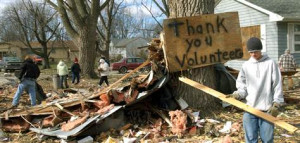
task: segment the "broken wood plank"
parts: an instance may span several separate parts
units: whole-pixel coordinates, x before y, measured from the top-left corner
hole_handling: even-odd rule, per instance
[[[170,127],[173,127],[173,125],[171,121],[162,111],[155,108],[151,106],[149,106],[150,109],[155,112],[160,116],[168,123]]]
[[[294,133],[294,132],[299,129],[291,125],[272,116],[245,104],[245,103],[242,102],[233,98],[226,98],[226,95],[208,87],[201,84],[190,79],[184,77],[180,77],[179,80],[187,84],[203,91],[204,92],[209,94],[213,96],[231,104],[239,108],[255,115],[266,120],[275,124],[285,129],[290,132]]]
[[[52,104],[46,105],[44,104],[43,106],[41,105],[30,107],[25,111],[26,110],[15,111],[9,114],[7,117],[18,117],[22,115],[48,115],[52,114]],[[101,91],[102,92],[96,93],[88,97],[87,96],[87,100],[95,98],[104,93],[115,87],[117,85],[123,80],[127,78],[140,69],[146,66],[150,63],[150,61],[149,59],[146,61],[141,65],[127,74],[125,75],[117,81]],[[80,99],[74,99],[70,100],[69,100],[63,103],[60,102],[59,104],[63,107],[65,108],[70,107],[81,104],[82,103]],[[1,114],[0,115],[0,119],[5,117],[5,114],[3,113]],[[86,100],[85,98],[84,100]]]
[[[65,109],[63,109],[65,108],[58,103],[55,103],[55,107],[56,106],[61,110],[67,113],[72,116],[76,116],[76,115]]]
[[[150,63],[150,60],[149,59],[147,60],[142,64],[138,67],[132,71],[128,73],[118,80],[103,90],[99,95],[111,89],[117,85],[122,81],[127,78],[140,69],[144,67]]]

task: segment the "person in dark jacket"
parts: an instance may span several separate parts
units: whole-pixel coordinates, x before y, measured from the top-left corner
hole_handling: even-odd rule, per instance
[[[37,65],[33,62],[33,58],[29,55],[25,57],[25,61],[23,63],[19,77],[20,83],[19,83],[17,91],[14,96],[12,104],[12,107],[16,107],[18,105],[20,97],[25,89],[26,90],[27,90],[30,96],[31,101],[31,105],[34,106],[36,105],[36,80],[39,76],[40,75],[40,71]]]
[[[71,67],[72,77],[72,83],[76,82],[75,81],[76,78],[77,80],[76,84],[78,84],[80,81],[80,74],[81,70],[80,66],[78,62],[78,58],[77,60],[76,56],[73,64]]]

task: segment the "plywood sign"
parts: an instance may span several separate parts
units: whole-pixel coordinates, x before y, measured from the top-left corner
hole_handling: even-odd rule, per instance
[[[176,18],[168,19],[164,20],[163,24],[164,28],[164,52],[167,63],[167,66],[170,72],[172,72],[209,65],[217,63],[222,63],[229,60],[242,58],[243,54],[240,29],[238,16],[238,12],[229,12],[231,13],[215,14],[205,15],[192,17]]]
[[[258,25],[256,26],[242,27],[241,30],[242,39],[242,43],[243,51],[244,55],[242,59],[248,59],[250,58],[250,54],[248,52],[246,44],[249,38],[250,39],[251,37],[255,37],[260,38],[261,33],[260,32],[260,25]]]

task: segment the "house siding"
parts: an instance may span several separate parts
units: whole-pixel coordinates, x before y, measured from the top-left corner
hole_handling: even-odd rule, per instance
[[[142,38],[138,38],[140,39],[135,40],[132,42],[126,45],[126,57],[136,57],[140,56],[140,52],[142,52],[142,49],[138,49],[138,47],[148,46],[147,45],[148,41]]]
[[[279,46],[278,51],[278,56],[280,59],[280,55],[284,54],[285,51],[288,47],[288,40],[287,35],[289,34],[288,31],[288,23],[286,22],[278,22],[277,27],[278,25],[278,48]],[[291,53],[293,56],[299,68],[300,60],[300,53]],[[292,47],[288,48],[292,51]]]
[[[215,8],[215,13],[220,13],[237,11],[239,16],[240,23],[240,27],[245,27],[258,25],[265,24],[266,26],[266,54],[271,58],[276,61],[278,61],[279,55],[277,48],[278,50],[278,44],[277,42],[279,37],[278,36],[278,29],[277,24],[278,23],[269,21],[269,17],[268,15],[254,9],[234,0],[222,0]],[[240,70],[242,65],[245,61],[246,60],[232,60],[234,61],[229,61],[225,64],[233,68],[238,69]],[[245,53],[243,54],[247,54],[249,53]]]
[[[285,49],[287,49],[287,40],[288,28],[288,24],[284,22],[279,22],[277,23],[278,31],[278,57],[280,57],[280,55],[284,54]]]
[[[148,50],[147,52],[146,48],[137,48],[140,47],[148,46],[147,44],[149,41],[144,38],[140,37],[136,37],[138,38],[129,39],[125,39],[121,40],[120,41],[116,43],[112,43],[110,49],[110,56],[112,57],[116,57],[121,55],[123,58],[128,57],[140,57],[148,54]]]

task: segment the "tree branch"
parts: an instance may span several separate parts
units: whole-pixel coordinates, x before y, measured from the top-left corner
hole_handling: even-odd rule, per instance
[[[162,29],[163,27],[159,22],[154,16],[150,9],[147,9],[149,8],[145,5],[144,4],[142,1],[141,3],[147,10],[151,15],[152,17]]]
[[[111,0],[106,0],[101,6],[100,4],[100,9],[99,10],[101,11],[107,6],[110,1]]]
[[[45,0],[46,2],[52,6],[55,10],[59,11],[58,8],[59,7],[50,0]]]
[[[56,30],[57,30],[60,24],[59,22],[56,27],[53,29],[55,30],[49,29],[54,32],[52,32],[52,33],[46,41],[47,44],[50,40],[51,38],[52,40],[52,37],[56,34]]]
[[[88,14],[86,6],[84,2],[84,0],[75,0],[76,6],[78,10],[80,15],[82,16],[80,17],[86,18]]]
[[[66,29],[72,38],[74,38],[78,37],[78,33],[77,32],[72,25],[67,13],[65,8],[62,6],[64,5],[62,0],[58,0],[57,3],[58,1],[58,12],[60,13],[62,21]]]
[[[84,22],[82,21],[85,21],[83,17],[81,17],[81,16],[78,12],[78,10],[76,4],[74,0],[68,0],[68,1],[70,4],[69,8],[70,7],[69,13],[71,14],[72,18],[77,26],[82,27],[84,26]]]
[[[97,31],[100,36],[102,39],[106,39],[104,35],[98,27],[97,26]]]
[[[101,13],[100,12],[99,16],[101,23],[103,26],[106,31],[108,29],[105,21]]]
[[[164,8],[160,6],[160,5],[156,0],[152,0],[161,11],[168,17],[169,17],[169,13],[168,6],[166,2],[166,0],[162,0],[162,1]]]
[[[112,15],[112,17],[116,17],[115,16],[118,12],[119,9],[121,5],[124,1],[125,0],[123,0],[116,6],[115,11]]]

